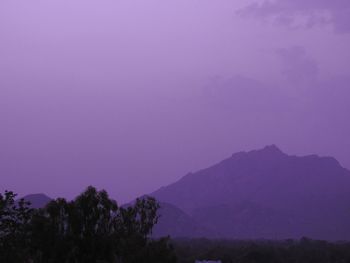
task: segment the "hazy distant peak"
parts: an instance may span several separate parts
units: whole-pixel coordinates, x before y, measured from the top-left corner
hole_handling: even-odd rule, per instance
[[[31,207],[36,208],[41,208],[45,206],[46,206],[46,204],[50,202],[52,199],[45,194],[41,193],[36,193],[38,194],[30,194],[23,197],[21,197],[25,200],[30,202],[31,203]]]
[[[236,158],[238,159],[245,156],[254,156],[256,155],[260,157],[260,156],[264,156],[269,157],[269,156],[273,157],[280,156],[287,156],[286,154],[279,149],[276,145],[272,144],[273,145],[268,145],[263,148],[256,150],[254,150],[247,152],[244,151],[235,153],[232,154],[232,158]]]
[[[267,154],[281,154],[285,155],[284,154],[276,145],[272,144],[273,145],[268,145],[263,148],[259,150],[254,151],[252,152],[257,152]]]
[[[21,198],[25,198],[45,198],[52,199],[45,194],[43,193],[36,193],[34,194],[29,194]]]
[[[347,239],[350,235],[350,212],[348,208],[350,197],[350,172],[340,166],[336,158],[315,155],[299,156],[289,155],[283,152],[275,145],[270,145],[261,149],[233,154],[231,158],[226,159],[212,166],[189,175],[174,183],[151,194],[162,202],[170,203],[182,210],[200,224],[218,232],[221,237],[238,238],[284,238],[288,237],[299,238],[306,235],[315,238],[336,240],[341,239]]]
[[[263,150],[272,151],[274,151],[283,152],[274,144],[270,145],[265,146]]]

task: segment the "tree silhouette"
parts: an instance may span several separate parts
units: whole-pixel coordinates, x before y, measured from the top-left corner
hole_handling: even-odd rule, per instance
[[[5,191],[4,195],[0,194],[0,262],[19,262],[26,255],[29,239],[27,229],[30,221],[33,210],[29,208],[29,203],[22,199],[17,202],[16,203],[15,199],[17,195],[10,191]]]
[[[157,213],[159,206],[155,198],[147,197],[136,200],[134,204],[126,207],[118,207],[117,203],[109,197],[106,191],[99,191],[90,186],[74,200],[69,202],[62,198],[50,201],[45,208],[36,210],[29,209],[28,204],[23,199],[16,204],[14,200],[15,196],[12,192],[5,192],[4,196],[0,195],[0,262],[46,262],[84,262],[88,263],[103,262],[136,262],[176,262],[176,258],[170,245],[168,239],[152,240],[150,236],[153,227],[157,222],[158,218]]]

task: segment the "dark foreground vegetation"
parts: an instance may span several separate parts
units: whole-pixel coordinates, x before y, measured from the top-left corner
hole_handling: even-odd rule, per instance
[[[25,200],[15,201],[16,196],[12,191],[0,196],[0,263],[24,263],[28,262],[43,263],[71,263],[119,262],[124,263],[176,262],[176,257],[167,239],[153,240],[149,238],[153,227],[157,222],[158,218],[157,213],[159,206],[155,199],[151,198],[137,199],[133,206],[123,207],[118,207],[115,201],[111,200],[105,191],[97,191],[94,187],[90,187],[74,200],[69,202],[64,199],[53,200],[44,209],[31,209],[29,204]]]
[[[350,242],[331,243],[323,241],[316,241],[305,238],[298,241],[293,240],[277,241],[240,241],[193,239],[183,239],[169,240],[169,238],[155,239],[150,238],[153,226],[158,222],[157,212],[159,205],[155,199],[148,197],[136,200],[135,204],[125,207],[119,207],[116,202],[110,199],[105,191],[97,191],[94,187],[90,187],[73,201],[68,201],[62,198],[51,201],[47,206],[41,209],[31,209],[29,203],[24,200],[15,201],[16,195],[12,192],[6,192],[0,196],[0,263],[131,263],[193,263],[197,260],[220,260],[224,263],[314,263],[350,263]]]
[[[193,239],[178,239],[172,241],[178,258],[178,263],[193,263],[196,259],[201,260],[221,260],[222,263],[350,263],[350,242],[340,242],[332,243],[324,241],[319,241],[302,238],[301,240],[269,241],[264,240],[254,241],[237,241],[221,240]]]

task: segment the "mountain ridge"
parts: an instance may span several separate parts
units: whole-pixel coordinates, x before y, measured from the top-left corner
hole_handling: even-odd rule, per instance
[[[159,211],[160,219],[154,229],[153,236],[157,237],[169,235],[173,237],[192,237],[250,239],[262,238],[271,239],[300,238],[305,235],[311,238],[331,240],[350,240],[350,171],[340,165],[336,158],[314,155],[298,156],[285,154],[275,145],[270,145],[261,149],[244,152],[238,152],[210,167],[191,173],[187,174],[174,183],[162,187],[150,194],[158,200],[161,207]],[[32,208],[39,208],[44,206],[52,199],[44,194],[35,194],[22,197],[32,203]]]
[[[203,225],[217,229],[219,237],[230,238],[298,238],[303,235],[323,239],[350,239],[350,226],[347,220],[350,220],[350,209],[346,209],[350,199],[350,171],[341,166],[337,160],[331,157],[321,157],[317,155],[298,156],[288,155],[283,152],[275,145],[270,145],[258,150],[234,153],[231,157],[198,172],[188,174],[172,184],[157,190],[150,194],[160,201],[170,203],[181,209]],[[255,204],[246,208],[241,215],[232,213],[245,203]],[[231,216],[224,216],[225,209],[218,218],[213,218],[212,213],[217,213],[223,205],[227,205],[226,213]],[[233,225],[241,227],[235,231],[230,231]],[[275,229],[268,224],[274,221]],[[293,227],[287,222],[294,222]],[[249,226],[248,221],[254,222]],[[207,211],[207,217],[203,211]]]

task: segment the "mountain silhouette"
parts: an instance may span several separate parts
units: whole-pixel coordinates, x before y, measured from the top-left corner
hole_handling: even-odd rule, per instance
[[[211,237],[215,237],[215,232],[209,228],[205,227],[184,212],[182,210],[171,204],[165,203],[160,203],[160,208],[158,212],[160,216],[158,222],[155,226],[153,230],[153,237],[162,237],[166,236],[177,237],[188,237],[199,238],[204,236]]]
[[[46,195],[41,193],[37,194],[30,194],[23,197],[21,197],[25,200],[30,202],[30,207],[35,208],[41,208],[43,207],[51,201],[52,199]]]
[[[190,173],[171,185],[162,188],[151,194],[160,201],[171,204],[184,212],[196,223],[211,230],[203,236],[212,236],[212,230],[216,236],[224,238],[271,238],[275,239],[288,238],[298,238],[305,236],[318,239],[343,240],[350,238],[350,172],[341,166],[334,158],[312,155],[300,157],[287,155],[274,145],[258,150],[235,153],[229,158],[213,166],[195,173]]]

